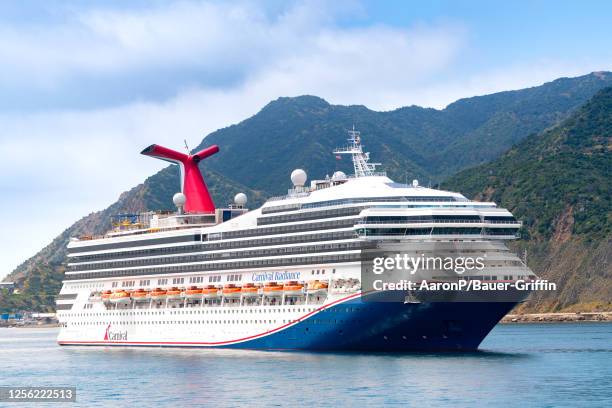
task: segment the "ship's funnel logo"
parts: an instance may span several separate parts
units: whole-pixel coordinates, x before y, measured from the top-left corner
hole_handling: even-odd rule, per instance
[[[184,206],[185,212],[198,213],[214,213],[215,207],[206,185],[198,167],[198,163],[202,160],[218,152],[219,148],[216,144],[193,154],[188,154],[182,153],[154,144],[142,150],[141,154],[158,158],[179,165],[181,173],[181,191],[186,197],[186,202]]]

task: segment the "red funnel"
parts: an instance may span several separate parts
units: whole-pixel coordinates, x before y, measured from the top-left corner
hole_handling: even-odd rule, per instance
[[[215,211],[215,205],[209,193],[206,185],[198,167],[198,163],[202,160],[218,152],[220,147],[214,145],[192,155],[182,153],[154,144],[142,150],[141,154],[158,158],[179,165],[181,172],[181,191],[186,195],[186,202],[184,208],[184,212],[197,213],[211,213]]]

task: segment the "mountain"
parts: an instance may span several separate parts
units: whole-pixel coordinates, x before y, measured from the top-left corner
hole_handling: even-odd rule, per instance
[[[494,201],[509,209],[523,222],[523,238],[514,249],[527,250],[529,266],[541,277],[557,283],[557,292],[539,292],[520,310],[541,311],[558,311],[582,309],[612,309],[612,185],[612,86],[599,92],[581,108],[556,127],[542,133],[530,136],[490,163],[462,171],[445,182],[442,187],[460,191],[479,200]]]
[[[296,167],[302,167],[311,175],[319,177],[334,171],[330,153],[332,149],[345,143],[348,129],[353,125],[362,132],[364,143],[375,159],[384,163],[384,167],[391,177],[403,182],[407,175],[425,182],[438,182],[459,170],[492,160],[529,134],[539,132],[558,123],[601,89],[612,84],[612,73],[602,72],[575,78],[562,78],[538,87],[458,100],[443,110],[428,109],[415,106],[406,107],[388,112],[374,112],[363,106],[345,106],[331,105],[318,97],[281,98],[267,105],[256,115],[239,124],[211,133],[199,147],[214,143],[221,145],[222,153],[208,159],[206,166],[232,179],[257,189],[275,194],[284,193],[288,174]],[[350,162],[336,162],[337,169],[351,171]],[[249,157],[249,163],[244,163],[244,157]]]
[[[353,173],[349,160],[335,161],[331,151],[345,143],[348,129],[354,125],[362,134],[365,145],[376,161],[381,161],[391,178],[401,181],[418,177],[424,184],[440,181],[459,170],[497,158],[503,152],[530,134],[542,131],[559,123],[601,89],[612,84],[612,72],[599,72],[575,78],[563,78],[533,88],[462,99],[441,110],[411,106],[387,112],[375,112],[363,106],[346,106],[332,105],[315,96],[280,98],[270,103],[254,116],[239,123],[211,133],[195,150],[214,143],[221,145],[221,152],[203,162],[203,172],[215,201],[224,205],[238,190],[247,193],[250,207],[257,207],[268,197],[286,192],[290,172],[297,167],[304,168],[311,178],[319,178],[338,170]],[[123,194],[118,201],[103,211],[91,214],[76,222],[45,248],[17,268],[6,279],[15,281],[22,290],[22,295],[12,297],[0,291],[0,310],[21,307],[51,309],[53,304],[52,298],[62,277],[65,246],[70,236],[99,233],[109,228],[111,215],[121,212],[173,208],[171,197],[178,189],[178,170],[171,166],[146,179],[144,183]],[[42,270],[49,279],[45,281],[38,279]]]

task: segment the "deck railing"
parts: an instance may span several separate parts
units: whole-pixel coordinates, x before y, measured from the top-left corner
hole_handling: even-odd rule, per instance
[[[430,223],[464,223],[487,224],[499,224],[516,225],[521,226],[523,222],[519,221],[508,221],[486,220],[485,221],[479,220],[469,220],[451,219],[447,220],[400,220],[378,221],[358,220],[355,225],[374,224],[407,224]]]

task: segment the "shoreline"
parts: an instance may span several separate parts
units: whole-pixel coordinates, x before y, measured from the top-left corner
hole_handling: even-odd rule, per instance
[[[3,328],[60,328],[59,323],[45,323],[43,324],[20,324],[0,325],[0,329]]]
[[[518,324],[541,323],[560,323],[565,322],[569,323],[584,322],[612,322],[612,312],[576,312],[572,313],[544,313],[522,314],[509,314],[503,317],[498,324]],[[44,323],[42,324],[32,324],[18,325],[14,324],[8,325],[0,325],[0,329],[5,328],[55,328],[59,327],[59,323]]]
[[[572,313],[544,313],[522,314],[508,314],[499,322],[503,324],[524,323],[540,323],[577,322],[608,322],[612,321],[612,312],[576,312]]]

